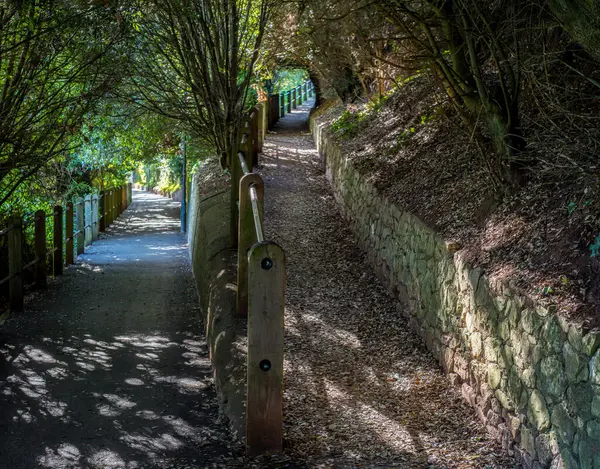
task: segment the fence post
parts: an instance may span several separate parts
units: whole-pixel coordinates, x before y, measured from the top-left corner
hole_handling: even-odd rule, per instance
[[[291,90],[287,92],[288,99],[287,106],[287,112],[290,113],[292,112],[292,95]]]
[[[302,105],[303,101],[302,96],[302,91],[301,86],[299,86],[297,87],[298,91],[298,104],[301,105]]]
[[[244,152],[245,161],[250,172],[253,170],[253,164],[254,160],[253,149],[252,133],[251,126],[251,119],[247,119],[244,123],[242,141],[242,148]],[[240,178],[244,175],[240,170],[239,177]],[[238,199],[239,201],[239,194]],[[238,182],[239,185],[239,179]]]
[[[238,182],[240,177],[241,169],[238,160],[238,145],[232,149],[231,162],[231,171],[230,214],[230,248],[237,248],[238,242],[238,230],[237,225],[238,219],[237,217],[238,209],[237,205],[239,196],[238,192],[239,188]]]
[[[53,239],[54,243],[53,258],[54,276],[63,275],[63,210],[62,206],[59,205],[54,207],[54,216]]]
[[[256,121],[257,125],[257,147],[256,151],[257,155],[262,152],[264,137],[264,113],[265,111],[264,102],[262,102],[257,105],[257,117]]]
[[[269,129],[273,128],[278,119],[278,95],[274,95],[269,98],[270,107],[269,108],[269,120],[268,118],[269,125]]]
[[[66,206],[66,264],[70,265],[74,264],[74,207],[72,202],[68,202]]]
[[[264,208],[264,184],[261,176],[255,173],[251,173],[242,177],[239,184],[239,213],[238,236],[238,260],[237,283],[237,313],[239,317],[246,317],[248,314],[248,253],[250,249],[257,241],[254,219],[249,190],[251,184],[255,185],[258,201],[259,212],[261,223],[263,219]]]
[[[285,93],[281,93],[280,95],[279,93],[279,109],[280,107],[279,114],[279,118],[283,118],[285,115]]]
[[[96,193],[92,195],[91,212],[92,236],[92,242],[97,240],[99,235],[99,219],[98,215],[99,195]]]
[[[106,228],[106,209],[105,211],[106,203],[106,193],[105,191],[101,191],[99,197],[99,205],[98,209],[99,213],[99,230],[100,232],[104,232]]]
[[[295,109],[297,108],[297,90],[295,87],[292,91],[293,99],[292,97],[293,102],[292,106],[294,110]]]
[[[76,224],[78,233],[76,236],[76,252],[78,256],[84,253],[84,239],[85,241],[84,232],[85,221],[84,214],[84,208],[83,199],[77,198],[75,204],[75,212]]]
[[[132,202],[132,193],[133,185],[132,183],[128,183],[127,188],[127,195],[128,199],[127,203],[128,207]]]
[[[113,206],[112,190],[108,191],[106,196],[107,198],[107,205],[106,212],[107,210],[106,228],[107,228],[111,225],[112,221],[112,204]]]
[[[285,254],[277,244],[270,242],[262,242],[253,246],[248,255],[249,268],[248,283],[249,287],[248,318],[247,392],[246,419],[246,437],[247,453],[254,455],[266,452],[278,452],[282,450],[283,430],[283,353],[284,331]]]
[[[46,258],[47,254],[46,243],[46,226],[45,228],[46,214],[42,209],[35,212],[34,240],[35,246],[35,255],[38,260],[35,269],[35,285],[36,289],[43,289],[47,287],[47,279]]]
[[[89,246],[92,242],[92,228],[91,217],[92,213],[91,206],[91,195],[87,194],[84,198],[84,245],[85,247]]]
[[[258,164],[258,156],[260,144],[259,141],[259,107],[257,106],[253,111],[251,115],[250,122],[250,136],[252,159],[252,168]]]
[[[23,312],[23,280],[22,269],[23,265],[22,258],[22,218],[14,216],[10,218],[9,223],[15,228],[9,232],[8,237],[9,274],[12,277],[9,282],[9,296],[10,310],[14,312]]]

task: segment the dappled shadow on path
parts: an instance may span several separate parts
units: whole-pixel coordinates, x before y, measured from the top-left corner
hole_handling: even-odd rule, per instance
[[[286,250],[288,283],[286,302],[285,421],[289,452],[313,458],[325,467],[477,468],[509,468],[515,465],[487,435],[473,412],[449,383],[418,337],[414,334],[384,287],[376,278],[339,212],[322,173],[318,155],[307,132],[287,132],[283,129],[268,138],[260,170],[266,180],[265,221],[268,236]]]
[[[24,314],[9,321],[0,333],[0,468],[14,469],[83,467],[104,468],[203,467],[231,454],[225,427],[219,424],[216,398],[212,385],[212,372],[199,315],[197,296],[183,237],[179,232],[178,204],[158,196],[137,192],[132,205],[101,238],[47,291],[30,301]]]

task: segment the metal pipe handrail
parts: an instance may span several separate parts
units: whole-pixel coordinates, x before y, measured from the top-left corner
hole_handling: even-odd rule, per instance
[[[0,231],[0,236],[3,236],[9,233],[18,227],[16,226],[18,225],[12,225]]]
[[[249,169],[245,160],[245,157],[243,152],[238,152],[238,156],[242,170],[244,175],[246,175],[250,173]]]
[[[22,267],[23,270],[27,270],[37,264],[42,259],[38,258],[35,258],[34,260]]]
[[[249,187],[251,203],[252,207],[255,229],[256,230],[257,242],[263,242],[264,238],[262,224],[260,217],[260,214],[258,204],[258,197],[255,185],[251,184]]]
[[[0,281],[0,286],[14,278],[21,274],[20,273],[20,272],[9,275],[1,280]]]

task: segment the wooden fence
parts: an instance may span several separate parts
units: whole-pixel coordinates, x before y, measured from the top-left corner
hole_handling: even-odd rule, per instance
[[[314,86],[311,81],[306,81],[306,82],[292,89],[273,95],[268,98],[267,106],[268,112],[268,129],[272,129],[278,120],[294,110],[314,95]]]
[[[48,214],[38,210],[27,224],[22,216],[14,216],[10,218],[8,227],[0,231],[0,237],[8,235],[8,253],[9,275],[0,281],[0,285],[9,282],[9,303],[11,312],[22,312],[24,304],[24,272],[31,269],[34,275],[36,289],[43,289],[47,286],[48,264],[48,256],[52,257],[52,271],[54,276],[62,275],[64,265],[74,264],[75,254],[83,254],[86,247],[98,239],[99,233],[104,231],[131,204],[131,183],[119,188],[85,196],[63,206],[55,206],[52,213]],[[24,230],[30,222],[34,222],[34,238],[35,258],[25,265],[23,259]],[[49,217],[53,219],[52,248],[48,248],[46,240],[46,221]]]
[[[254,455],[281,451],[283,443],[283,358],[285,285],[286,263],[284,250],[275,243],[265,239],[263,228],[264,198],[264,184],[261,176],[252,170],[262,149],[267,129],[273,127],[277,120],[294,109],[312,96],[314,89],[310,81],[295,88],[271,97],[265,102],[259,103],[241,127],[239,145],[231,164],[231,245],[238,250],[237,289],[237,315],[247,319],[247,340],[248,346],[247,365],[246,440],[247,453]]]

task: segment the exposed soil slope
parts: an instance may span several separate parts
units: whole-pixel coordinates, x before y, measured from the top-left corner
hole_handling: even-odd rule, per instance
[[[341,105],[332,103],[320,113],[333,124],[343,151],[362,172],[370,178],[380,193],[404,209],[413,213],[451,242],[457,243],[468,261],[484,268],[489,276],[509,280],[516,288],[543,303],[557,305],[560,313],[590,328],[600,326],[600,258],[592,256],[590,246],[600,233],[600,200],[597,179],[588,174],[564,180],[562,172],[539,171],[535,166],[526,170],[523,184],[509,191],[496,187],[476,146],[461,124],[448,117],[432,93],[433,88],[423,79],[416,79],[390,97],[383,107],[367,113],[359,105],[348,109],[356,117],[345,115],[347,125],[335,120],[346,110]]]

